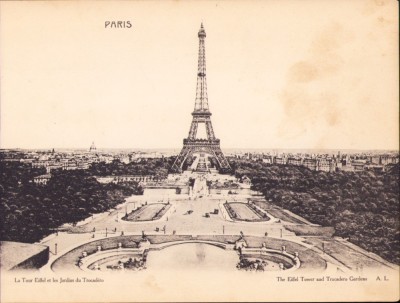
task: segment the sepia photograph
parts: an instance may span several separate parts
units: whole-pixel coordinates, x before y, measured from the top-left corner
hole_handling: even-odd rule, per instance
[[[0,258],[1,302],[298,302],[399,301],[400,234],[399,225],[399,2],[394,0],[282,0],[134,1],[0,1],[0,26]]]

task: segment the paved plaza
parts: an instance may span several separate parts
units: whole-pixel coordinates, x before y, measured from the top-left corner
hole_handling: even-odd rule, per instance
[[[285,230],[283,224],[293,224],[288,222],[275,220],[271,220],[263,222],[255,222],[233,221],[226,212],[223,205],[226,201],[231,202],[246,202],[252,199],[253,195],[240,193],[233,195],[211,195],[193,198],[186,194],[161,194],[153,190],[148,194],[145,189],[144,196],[133,196],[127,199],[127,202],[120,205],[115,209],[89,219],[79,226],[66,228],[69,231],[75,233],[89,233],[93,236],[97,237],[105,234],[107,228],[107,235],[122,234],[141,234],[143,230],[147,234],[165,234],[194,235],[216,235],[220,234],[235,235],[239,235],[241,231],[246,235],[263,236],[267,233],[273,237],[289,236],[294,234]],[[129,222],[121,219],[126,213],[143,204],[150,204],[160,203],[160,201],[167,201],[172,205],[164,216],[158,220],[138,222]],[[214,210],[218,210],[218,214],[213,214]],[[211,214],[206,218],[206,213]],[[162,188],[158,192],[163,192]],[[159,231],[155,232],[158,227]]]
[[[359,264],[353,260],[363,260],[366,265],[377,268],[383,265],[390,268],[389,264],[375,255],[368,253],[353,245],[347,245],[347,241],[339,241],[333,238],[325,237],[302,237],[287,229],[301,225],[303,229],[314,225],[283,209],[276,211],[278,207],[264,200],[264,209],[274,209],[275,217],[268,213],[270,220],[258,222],[236,221],[231,218],[223,205],[226,201],[233,203],[239,202],[244,203],[257,200],[257,206],[261,198],[258,193],[247,190],[236,190],[236,194],[210,194],[199,197],[195,194],[177,194],[173,191],[162,188],[146,190],[142,196],[132,196],[128,198],[114,209],[88,218],[74,226],[66,225],[58,232],[42,240],[41,244],[49,245],[51,254],[47,268],[57,259],[75,248],[97,240],[117,238],[131,236],[139,239],[143,233],[151,237],[152,241],[173,241],[180,237],[211,239],[220,237],[222,239],[237,238],[241,235],[258,243],[257,247],[264,242],[275,245],[279,250],[279,243],[292,243],[303,250],[314,256],[325,260],[327,269],[344,271],[358,269]],[[171,205],[163,216],[157,220],[131,222],[120,219],[126,214],[147,203],[151,208],[152,204],[167,203]],[[313,261],[303,254],[302,259],[307,261],[312,267]],[[341,258],[351,254],[353,258]]]

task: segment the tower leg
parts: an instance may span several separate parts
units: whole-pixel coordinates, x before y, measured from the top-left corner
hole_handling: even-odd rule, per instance
[[[192,154],[197,152],[201,152],[209,154],[213,156],[218,161],[219,169],[223,172],[228,172],[231,168],[227,160],[219,146],[219,145],[210,146],[208,145],[204,145],[202,146],[184,146],[175,161],[171,168],[172,171],[177,172],[182,172],[182,167],[188,156]]]
[[[198,126],[198,122],[193,120],[190,128],[189,134],[189,138],[191,139],[195,139],[196,137]]]
[[[215,137],[211,121],[212,120],[208,119],[205,124],[206,124],[206,128],[208,140],[214,140],[215,138]]]
[[[231,168],[228,161],[227,160],[225,156],[222,152],[222,151],[219,146],[215,148],[214,149],[214,154],[216,158],[220,165],[220,170],[225,171],[229,171]]]
[[[175,160],[174,164],[172,165],[171,170],[174,172],[182,172],[182,167],[187,157],[191,152],[191,149],[185,146],[184,146],[181,151],[180,153]]]

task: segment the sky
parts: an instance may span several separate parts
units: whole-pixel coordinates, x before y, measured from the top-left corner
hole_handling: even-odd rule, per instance
[[[398,10],[396,1],[387,0],[291,1],[134,1],[112,2],[105,1],[1,2],[0,25],[1,119],[0,148],[89,148],[93,140],[98,148],[180,148],[189,131],[195,99],[198,47],[197,33],[202,21],[205,28],[208,96],[214,130],[224,148],[399,149],[399,135]],[[105,28],[105,21],[131,21],[132,28]]]

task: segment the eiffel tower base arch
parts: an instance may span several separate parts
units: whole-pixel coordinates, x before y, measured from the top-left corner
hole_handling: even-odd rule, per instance
[[[196,139],[194,140],[184,139],[184,144],[182,149],[171,168],[172,172],[182,172],[182,168],[187,158],[195,153],[205,153],[210,155],[215,158],[218,164],[219,171],[222,173],[230,172],[231,169],[229,164],[220,147],[219,141],[218,139],[212,140],[208,140]]]

